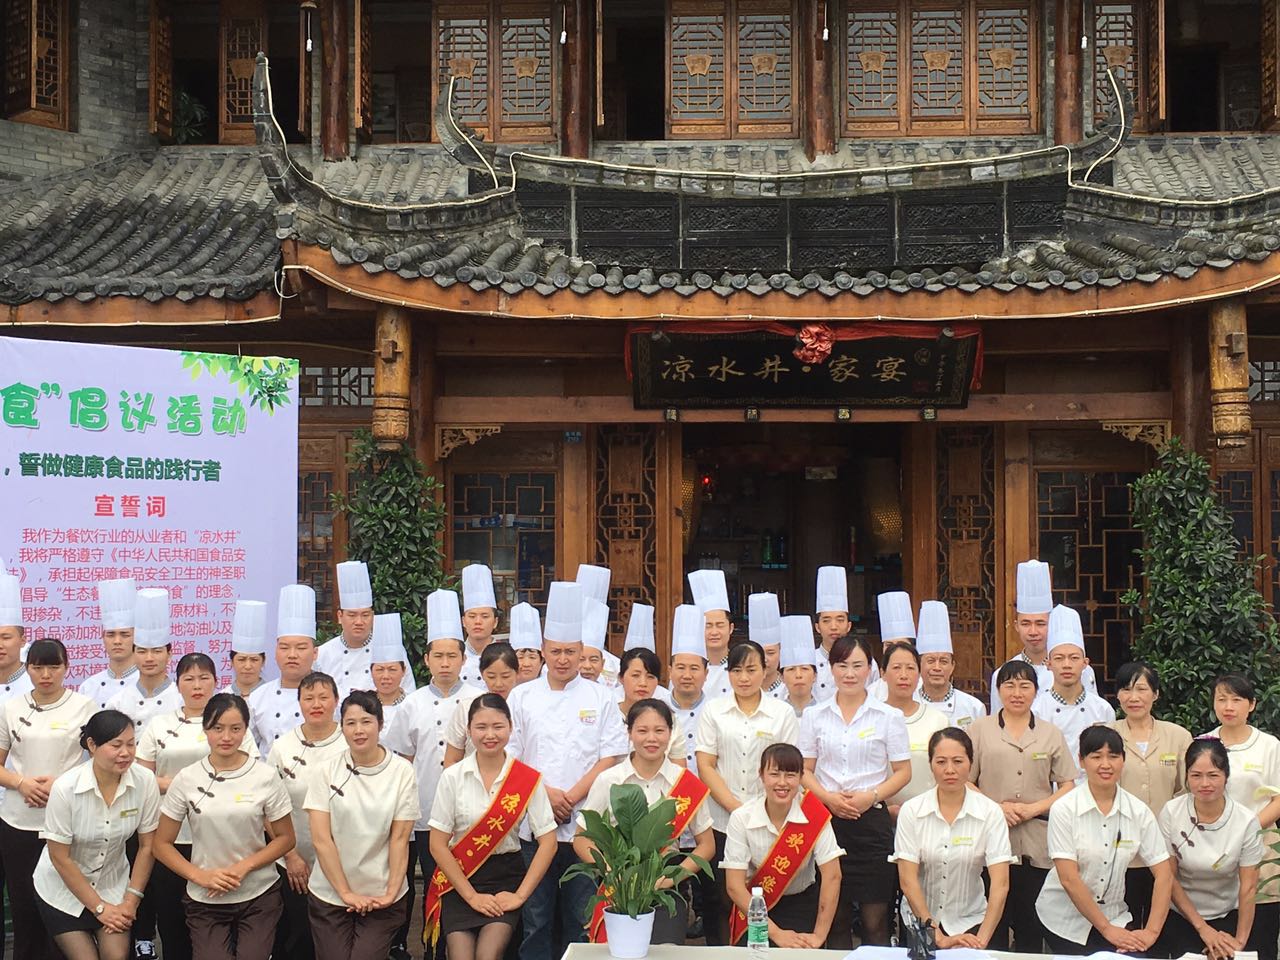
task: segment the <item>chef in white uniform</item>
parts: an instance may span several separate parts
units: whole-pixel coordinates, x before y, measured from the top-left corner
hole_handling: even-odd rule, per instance
[[[725,576],[722,570],[700,569],[687,574],[694,605],[698,607],[704,617],[704,638],[708,669],[703,693],[710,700],[733,694],[727,671],[728,651],[734,629]]]
[[[136,582],[131,578],[102,581],[98,583],[99,611],[104,647],[108,662],[107,667],[82,681],[77,691],[94,701],[101,710],[111,698],[131,683],[136,675],[134,656],[134,612],[137,590]]]
[[[951,681],[955,664],[948,610],[944,604],[926,601],[921,607],[916,648],[920,658],[921,682],[914,697],[943,714],[951,725],[964,729],[975,720],[987,715],[983,703],[976,698],[955,688]]]
[[[906,642],[914,645],[917,634],[911,599],[908,593],[901,591],[890,591],[877,595],[877,606],[881,637],[880,648],[882,657],[885,650],[897,643]],[[887,684],[883,678],[877,677],[874,683],[870,684],[868,689],[872,696],[882,701],[887,699]]]
[[[233,677],[223,691],[235,694],[247,699],[265,682],[261,678],[261,670],[267,655],[267,604],[261,601],[249,600],[237,600],[234,613],[231,643],[231,654]],[[253,673],[243,674],[238,662],[258,663],[256,672],[258,680],[250,686],[242,682],[242,677]]]
[[[314,590],[307,585],[293,584],[281,588],[277,607],[277,634],[275,654],[279,677],[260,686],[247,701],[251,714],[251,732],[262,756],[269,756],[273,745],[280,737],[304,722],[299,702],[299,690],[302,679],[312,672],[316,657],[316,599]]]
[[[480,667],[480,656],[491,641],[498,624],[498,607],[491,569],[483,564],[471,563],[462,568],[461,577],[462,599],[462,621],[465,634],[464,664],[459,679],[464,683],[480,689],[484,688]],[[389,724],[389,718],[384,718],[384,730]]]
[[[1075,761],[1079,764],[1080,735],[1084,729],[1096,723],[1110,723],[1116,720],[1116,711],[1112,705],[1087,688],[1082,679],[1083,670],[1088,666],[1080,617],[1074,609],[1059,604],[1050,612],[1047,645],[1052,681],[1048,687],[1040,689],[1032,709],[1036,718],[1055,724],[1062,732]],[[1083,773],[1076,782],[1083,783]]]
[[[849,615],[847,572],[843,566],[822,566],[817,569],[815,608],[816,621],[815,629],[821,642],[816,651],[817,663],[817,679],[814,686],[814,697],[819,701],[826,700],[835,695],[836,687],[829,664],[830,650],[835,641],[849,633],[852,625]],[[873,658],[867,680],[867,689],[874,689],[880,677],[879,668]]]
[[[607,650],[607,637],[609,616],[608,605],[611,572],[608,568],[596,565],[580,564],[577,571],[576,582],[580,588],[583,601],[583,628],[582,632],[583,654],[582,675],[604,686],[612,688],[618,685],[619,659]],[[600,629],[600,608],[591,604],[603,605],[604,629]]]

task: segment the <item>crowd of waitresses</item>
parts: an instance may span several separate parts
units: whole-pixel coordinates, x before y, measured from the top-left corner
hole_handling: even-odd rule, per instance
[[[578,833],[584,808],[607,815],[612,784],[637,783],[651,803],[671,795],[679,812],[671,846],[712,864],[681,883],[682,909],[658,912],[655,941],[724,944],[737,938],[752,886],[765,892],[775,946],[849,948],[856,940],[882,945],[909,925],[932,924],[939,945],[1066,954],[1108,950],[1164,957],[1199,951],[1216,960],[1246,949],[1276,960],[1280,898],[1264,843],[1280,812],[1280,740],[1249,725],[1256,698],[1249,677],[1220,676],[1211,691],[1219,726],[1200,736],[1157,718],[1160,678],[1141,662],[1121,666],[1115,677],[1122,717],[1097,694],[1076,612],[1053,603],[1047,565],[1020,563],[1014,623],[1024,651],[992,674],[988,704],[956,689],[947,607],[889,592],[878,597],[880,638],[851,636],[844,568],[818,569],[816,617],[782,615],[772,593],[748,598],[749,640],[735,642],[724,575],[715,569],[689,574],[693,603],[674,610],[671,661],[656,658],[652,607],[633,604],[622,657],[607,652],[609,570],[583,565],[575,581],[551,584],[544,621],[528,603],[508,610],[504,642],[490,570],[464,567],[461,594],[437,590],[427,604],[429,685],[416,690],[397,614],[376,615],[367,568],[357,561],[338,565],[341,635],[317,646],[315,592],[300,584],[280,591],[274,649],[278,679],[261,679],[269,649],[265,603],[237,602],[229,678],[204,653],[185,654],[170,674],[169,594],[117,579],[97,585],[106,669],[69,689],[64,645],[24,635],[19,577],[0,573],[0,852],[17,957],[105,960],[155,956],[158,938],[165,958],[373,960],[446,952],[449,960],[496,960],[516,948],[522,960],[556,960],[569,942],[601,936],[588,879],[559,880],[572,863],[590,859],[590,843]],[[413,910],[423,908],[428,945],[407,944]]]

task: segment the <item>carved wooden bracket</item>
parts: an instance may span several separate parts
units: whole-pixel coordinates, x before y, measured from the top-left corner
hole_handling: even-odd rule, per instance
[[[436,427],[436,459],[444,460],[460,445],[473,445],[481,439],[501,433],[502,424],[483,424],[459,426],[441,424]]]
[[[1101,424],[1103,431],[1117,434],[1130,441],[1147,443],[1159,451],[1163,450],[1172,435],[1172,424],[1170,420],[1137,421],[1103,420]]]

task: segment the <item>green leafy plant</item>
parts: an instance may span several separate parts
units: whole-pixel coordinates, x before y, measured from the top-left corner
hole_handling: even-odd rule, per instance
[[[184,351],[182,355],[182,368],[190,371],[193,382],[206,372],[212,376],[224,374],[241,395],[248,395],[251,407],[256,407],[271,415],[277,407],[289,404],[289,386],[299,376],[300,365],[297,359],[273,357],[246,357],[212,353]]]
[[[444,571],[442,537],[446,519],[445,507],[435,499],[440,486],[406,443],[392,450],[380,449],[368,429],[357,433],[348,460],[351,467],[352,492],[332,495],[333,506],[348,518],[348,555],[368,563],[377,612],[400,612],[405,647],[420,681],[429,680],[424,663],[427,596],[433,591],[450,585]]]
[[[1142,626],[1132,650],[1133,657],[1152,664],[1162,680],[1158,713],[1198,734],[1217,725],[1212,709],[1212,679],[1225,672],[1241,672],[1257,686],[1258,702],[1250,723],[1264,730],[1276,729],[1280,719],[1280,632],[1255,584],[1261,558],[1243,557],[1228,514],[1216,492],[1207,462],[1174,438],[1160,455],[1156,467],[1132,484],[1135,524],[1145,537],[1139,553],[1145,566],[1143,590],[1128,590],[1120,599],[1141,614]]]
[[[206,140],[205,127],[209,117],[208,111],[204,104],[188,91],[184,89],[178,91],[175,97],[172,124],[172,135],[174,142],[181,144],[200,143]]]
[[[661,906],[674,912],[680,897],[675,888],[692,873],[678,865],[687,857],[695,862],[700,872],[712,875],[709,865],[701,858],[679,851],[672,839],[676,801],[665,797],[650,807],[640,787],[635,784],[615,784],[610,789],[611,819],[591,810],[582,810],[584,823],[582,835],[594,845],[591,862],[571,864],[560,880],[562,884],[573,877],[586,876],[605,890],[593,897],[587,908],[588,914],[603,900],[609,913],[624,914],[635,919]],[[659,889],[658,884],[661,879],[671,880],[671,888]]]

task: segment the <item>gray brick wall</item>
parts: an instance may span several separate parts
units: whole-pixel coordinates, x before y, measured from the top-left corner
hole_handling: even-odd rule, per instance
[[[0,120],[0,179],[20,179],[83,166],[113,153],[144,148],[155,142],[149,134],[149,40],[148,29],[149,3],[144,0],[81,0],[73,5],[72,44],[71,131],[53,130],[30,124]]]

